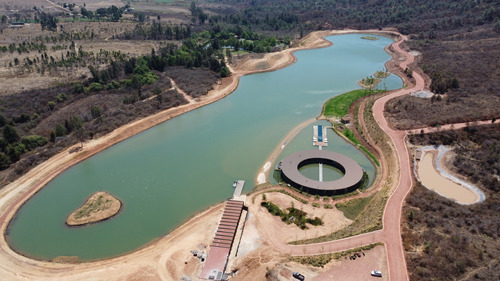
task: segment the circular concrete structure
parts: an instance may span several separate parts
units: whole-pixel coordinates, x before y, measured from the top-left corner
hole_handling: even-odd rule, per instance
[[[344,155],[332,151],[320,150],[307,150],[294,153],[288,156],[281,161],[281,175],[285,182],[297,188],[302,189],[310,193],[319,194],[339,194],[349,192],[356,189],[362,181],[364,171],[358,163],[352,159]],[[341,178],[333,181],[322,182],[310,179],[301,174],[299,170],[302,166],[314,163],[321,163],[332,166],[340,170],[345,175]]]

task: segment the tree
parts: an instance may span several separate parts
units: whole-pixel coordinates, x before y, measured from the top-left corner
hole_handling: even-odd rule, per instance
[[[14,142],[16,143],[9,144],[9,145],[7,148],[7,154],[12,162],[17,162],[20,158],[20,157],[25,151],[25,147],[22,143],[18,142]]]
[[[67,134],[67,130],[63,125],[59,124],[57,124],[55,130],[55,134],[58,138],[59,137],[63,136]]]
[[[14,127],[10,125],[6,125],[3,130],[2,133],[3,133],[3,137],[10,145],[10,143],[14,143],[20,140],[20,137],[17,131]]]
[[[43,31],[45,29],[52,31],[57,31],[57,24],[58,20],[54,17],[51,15],[44,12],[42,12],[40,18],[40,23]]]
[[[84,141],[86,136],[85,131],[85,130],[82,125],[81,127],[77,128],[74,133],[75,133],[75,137],[80,141],[81,147],[83,147],[83,141]]]

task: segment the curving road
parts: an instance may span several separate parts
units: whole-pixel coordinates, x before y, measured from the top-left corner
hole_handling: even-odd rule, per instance
[[[386,249],[390,280],[403,281],[409,279],[403,250],[400,227],[402,206],[405,198],[413,186],[410,164],[410,158],[406,148],[405,141],[406,132],[394,130],[389,127],[384,117],[384,106],[389,99],[423,89],[425,80],[417,73],[413,72],[416,84],[410,88],[398,90],[376,101],[373,107],[373,111],[375,119],[379,125],[390,137],[396,150],[399,164],[399,181],[397,187],[388,200],[383,217],[383,229],[365,234],[334,241],[309,245],[286,245],[271,233],[265,233],[269,229],[264,229],[264,235],[269,237],[269,243],[281,251],[294,255],[303,255],[336,252],[378,242],[384,242]],[[83,264],[73,265],[36,261],[20,255],[12,251],[8,246],[5,240],[6,236],[0,237],[0,274],[8,279],[21,280],[61,279],[86,280],[94,278],[101,273],[110,276],[123,275],[130,266],[127,262],[134,264],[140,269],[153,266],[152,271],[164,272],[165,265],[152,260],[149,247],[139,250],[132,256],[124,256],[103,261]],[[32,193],[36,192],[37,180],[23,182],[24,187],[16,188],[9,185],[0,191],[0,205],[3,213],[0,219],[0,229],[4,230],[9,217],[13,216],[13,208],[18,205]],[[404,69],[413,62],[414,57],[401,49],[400,44],[405,41],[406,37],[400,35],[402,39],[392,45],[393,49],[408,58],[399,65]],[[54,171],[52,166],[41,165],[32,172],[45,171],[44,175],[50,174],[43,178],[42,182],[50,180]],[[128,128],[119,129],[120,134],[107,136],[111,139],[119,138],[121,139],[132,134]],[[67,167],[78,162],[78,158],[65,152],[56,157],[71,158],[71,160],[65,162]],[[180,235],[187,235],[184,229],[178,229],[168,237],[174,238]],[[160,256],[169,247],[156,247],[160,248],[153,258]],[[92,149],[101,150],[108,146],[96,144]],[[160,115],[151,117],[157,123]],[[164,122],[173,116],[162,116]],[[184,111],[188,108],[182,108],[178,114]],[[228,85],[235,87],[238,82]],[[159,279],[169,279],[163,276]],[[38,178],[38,185],[42,184]],[[153,122],[149,120],[140,122]],[[213,102],[210,98],[208,102]],[[89,144],[86,149],[90,149]]]
[[[389,273],[389,279],[397,281],[409,280],[402,242],[401,233],[401,218],[404,201],[413,186],[413,180],[411,172],[410,159],[405,140],[407,132],[392,129],[388,124],[384,116],[384,108],[387,101],[393,98],[423,89],[424,87],[424,80],[420,74],[413,72],[416,83],[407,88],[398,90],[377,100],[373,106],[373,112],[375,120],[390,138],[396,150],[398,160],[399,174],[397,187],[388,199],[383,216],[383,229],[373,232],[338,240],[320,243],[304,245],[288,245],[284,243],[270,233],[263,233],[272,245],[279,250],[288,254],[300,256],[342,251],[369,244],[380,242],[385,243]],[[393,33],[400,36],[401,40],[392,44],[394,51],[405,56],[406,60],[400,63],[401,68],[404,69],[414,61],[414,57],[410,54],[400,48],[400,44],[406,41],[407,38],[398,33]]]

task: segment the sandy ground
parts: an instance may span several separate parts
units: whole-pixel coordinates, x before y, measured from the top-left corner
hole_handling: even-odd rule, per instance
[[[318,217],[324,221],[324,226],[316,226],[308,225],[309,229],[302,230],[294,224],[287,224],[281,221],[280,217],[271,215],[265,208],[261,207],[262,197],[259,193],[255,198],[255,203],[247,204],[251,213],[258,217],[258,225],[263,226],[257,228],[262,230],[263,236],[272,237],[278,237],[282,242],[287,243],[293,241],[318,237],[337,231],[352,223],[352,221],[344,217],[343,213],[335,208],[333,209],[316,208],[309,204],[304,204],[287,195],[276,192],[266,193],[267,200],[279,206],[283,210],[292,206],[292,201],[294,207],[307,213],[307,217],[311,218]]]
[[[464,204],[471,204],[477,202],[479,198],[478,194],[444,177],[436,170],[435,159],[437,155],[437,151],[426,151],[421,161],[419,161],[417,171],[422,184],[441,195],[448,198]]]
[[[377,246],[373,250],[365,251],[365,255],[355,260],[351,260],[347,257],[332,261],[327,266],[326,271],[311,279],[312,281],[335,280],[389,280],[388,276],[384,274],[382,278],[370,276],[370,272],[373,270],[378,270],[383,272],[387,272],[387,260],[385,247],[381,246]]]

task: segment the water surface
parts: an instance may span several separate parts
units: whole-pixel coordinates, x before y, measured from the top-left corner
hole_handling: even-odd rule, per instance
[[[335,44],[328,48],[296,52],[298,63],[279,71],[250,75],[242,78],[237,90],[227,98],[170,120],[118,144],[69,169],[52,181],[21,208],[8,230],[7,240],[15,250],[37,258],[50,259],[59,256],[78,256],[83,260],[99,259],[122,254],[136,249],[155,239],[166,235],[195,213],[230,197],[233,191],[232,182],[236,179],[246,180],[245,191],[252,190],[257,172],[270,153],[287,133],[301,122],[319,115],[323,103],[332,96],[359,88],[357,81],[384,69],[384,64],[391,57],[382,49],[393,41],[382,36],[378,41],[362,40],[359,34],[328,37]],[[111,220],[81,228],[67,228],[64,223],[68,215],[80,206],[90,194],[101,190],[109,192],[121,200],[125,206],[122,212]],[[374,169],[370,162],[358,151],[329,131],[329,148],[356,158],[373,180]],[[312,128],[287,146],[284,153],[311,148]],[[400,78],[392,75],[379,84],[379,88],[393,89],[402,87]]]

